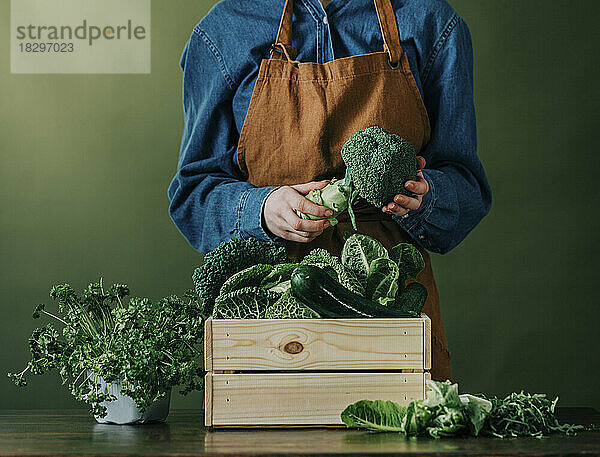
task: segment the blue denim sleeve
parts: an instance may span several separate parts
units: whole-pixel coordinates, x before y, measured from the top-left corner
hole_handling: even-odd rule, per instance
[[[261,223],[263,203],[275,187],[256,187],[245,181],[233,159],[237,144],[238,133],[233,118],[231,102],[235,88],[219,53],[209,38],[200,28],[196,27],[185,47],[181,59],[183,74],[183,97],[184,127],[177,170],[168,190],[170,202],[169,212],[173,221],[190,244],[200,252],[208,252],[225,240],[236,237],[245,239],[253,237],[265,240],[270,240]]]
[[[394,218],[420,245],[433,252],[444,254],[459,244],[488,212],[491,206],[491,191],[482,165],[477,155],[476,124],[473,96],[473,54],[470,32],[464,20],[455,14],[448,24],[433,50],[422,75],[424,99],[431,125],[431,139],[422,152],[427,162],[423,174],[430,187],[419,209],[408,213],[408,218]]]

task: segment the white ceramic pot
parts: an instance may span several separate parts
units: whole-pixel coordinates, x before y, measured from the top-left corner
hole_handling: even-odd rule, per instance
[[[150,422],[162,422],[167,418],[169,411],[171,390],[167,391],[165,396],[148,406],[144,412],[139,409],[132,398],[121,393],[122,383],[118,381],[110,383],[106,383],[99,375],[96,379],[103,393],[108,393],[115,396],[116,400],[108,402],[106,401],[99,404],[105,407],[107,413],[105,417],[94,416],[98,423],[117,424],[123,425],[128,424],[142,424]]]

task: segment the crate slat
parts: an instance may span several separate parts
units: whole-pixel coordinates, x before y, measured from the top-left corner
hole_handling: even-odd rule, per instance
[[[342,425],[340,414],[348,405],[362,399],[378,399],[391,400],[406,406],[411,399],[423,399],[425,394],[425,373],[368,373],[346,372],[324,373],[320,372],[280,373],[265,373],[207,374],[206,380],[207,390],[211,394],[206,397],[206,424],[215,426],[224,425],[232,426],[257,425]]]
[[[431,370],[432,359],[431,340],[431,321],[429,317],[425,315],[422,315],[424,319],[423,347],[424,353],[424,370]]]
[[[213,319],[211,317],[205,321],[204,334],[204,367],[206,371],[213,371],[213,366],[212,362],[213,358],[212,353],[212,341],[213,337],[212,326]]]
[[[422,370],[429,369],[431,363],[430,330],[430,320],[426,315],[420,318],[400,319],[251,319],[207,319],[205,333],[205,365],[207,370],[234,370],[238,371],[287,370],[394,370],[409,369]]]
[[[211,426],[212,424],[213,399],[212,390],[212,379],[213,373],[209,372],[205,374],[204,381],[204,408],[205,422],[205,426]]]

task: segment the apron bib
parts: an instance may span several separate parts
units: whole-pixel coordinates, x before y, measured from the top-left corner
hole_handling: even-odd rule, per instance
[[[384,51],[337,59],[323,64],[295,61],[297,53],[292,44],[292,24],[293,0],[286,0],[276,40],[272,47],[270,58],[261,61],[256,82],[237,146],[238,165],[250,183],[258,187],[291,185],[344,176],[345,170],[340,149],[355,131],[377,125],[410,141],[419,152],[429,140],[430,128],[428,116],[406,55],[401,48],[395,14],[389,0],[373,0],[384,42]],[[424,257],[426,266],[417,279],[428,289],[428,296],[423,311],[432,319],[432,378],[438,380],[452,379],[450,356],[441,317],[439,298],[428,253],[413,242],[409,235],[388,215],[362,201],[355,208],[359,232],[376,238],[388,249],[402,241],[415,244]],[[346,212],[338,217],[339,223],[327,229],[311,243],[285,242],[289,257],[299,259],[316,247],[325,248],[335,255],[340,255],[345,233],[353,229]]]

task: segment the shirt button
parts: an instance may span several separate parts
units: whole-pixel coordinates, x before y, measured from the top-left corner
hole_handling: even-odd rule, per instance
[[[423,235],[419,235],[418,237],[419,239],[423,239],[426,237]]]
[[[323,18],[323,22],[326,26],[328,24],[328,20],[326,16],[324,17]]]

